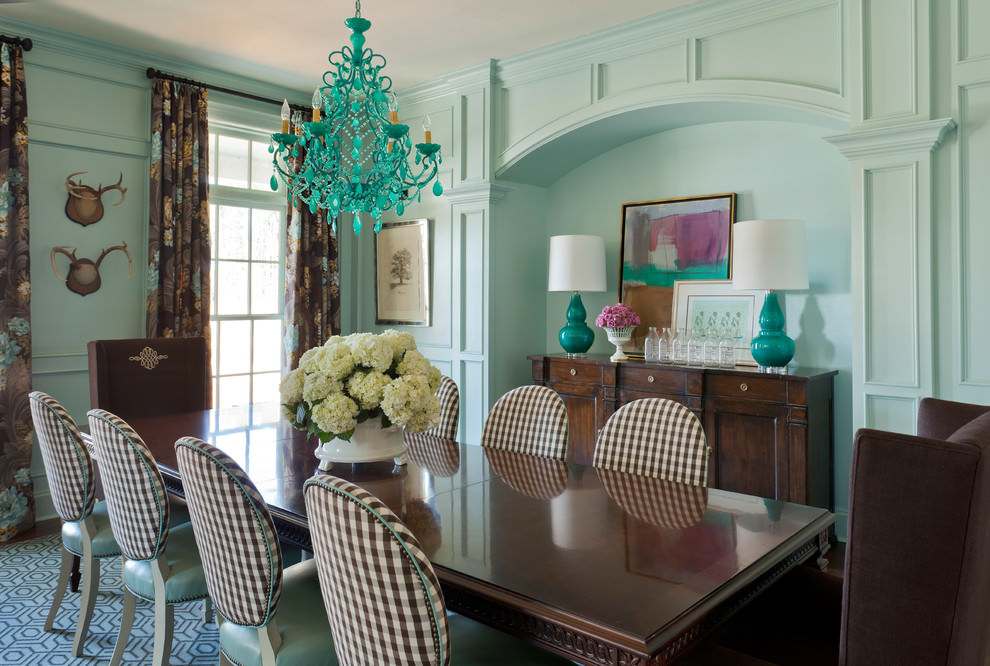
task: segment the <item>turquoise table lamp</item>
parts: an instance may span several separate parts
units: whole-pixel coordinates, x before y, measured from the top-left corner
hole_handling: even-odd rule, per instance
[[[579,292],[606,292],[605,251],[604,240],[601,236],[585,235],[562,235],[550,237],[548,272],[548,292],[573,291],[566,313],[567,322],[557,335],[561,346],[569,356],[583,355],[590,349],[595,337],[594,331],[586,324],[587,313]]]
[[[759,318],[761,332],[751,341],[751,350],[754,359],[763,370],[777,371],[783,369],[794,356],[795,342],[785,334],[786,321],[775,291],[780,290],[803,290],[808,288],[807,254],[805,224],[802,220],[779,219],[739,221],[732,228],[732,285],[734,289],[756,289],[768,291]]]

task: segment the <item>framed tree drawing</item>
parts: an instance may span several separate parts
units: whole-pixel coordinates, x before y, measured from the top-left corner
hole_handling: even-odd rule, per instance
[[[423,219],[383,224],[376,238],[375,248],[376,282],[376,324],[430,325],[429,288],[429,248],[428,221]]]
[[[619,300],[633,308],[640,315],[641,323],[635,330],[627,350],[642,354],[643,342],[651,325],[659,329],[672,326],[673,296],[674,282],[678,280],[724,280],[730,278],[731,260],[732,225],[735,220],[735,193],[726,193],[673,199],[624,204],[622,208],[620,258]]]

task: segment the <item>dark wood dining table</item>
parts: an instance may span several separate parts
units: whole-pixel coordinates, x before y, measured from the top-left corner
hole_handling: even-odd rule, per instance
[[[518,636],[584,664],[669,664],[688,653],[716,626],[793,566],[824,554],[828,547],[828,529],[836,517],[827,510],[712,489],[689,487],[519,454],[490,454],[478,446],[421,436],[408,437],[408,464],[398,467],[392,462],[335,465],[330,473],[357,482],[388,504],[417,537],[435,567],[449,608]],[[314,443],[281,420],[277,405],[258,405],[138,419],[129,421],[153,451],[170,491],[182,495],[173,444],[181,436],[197,436],[223,449],[242,465],[267,501],[283,542],[309,549],[310,543],[301,486],[318,469]]]

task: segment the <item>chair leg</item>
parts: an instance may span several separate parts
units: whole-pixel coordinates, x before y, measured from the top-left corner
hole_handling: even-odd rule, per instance
[[[163,595],[155,599],[154,625],[155,629],[154,638],[154,655],[152,663],[156,666],[168,666],[174,630],[174,607],[165,601]]]
[[[123,605],[120,628],[113,655],[112,655],[109,666],[119,666],[127,643],[135,615],[136,605],[136,597],[125,586],[124,590]]]
[[[152,576],[155,594],[154,605],[154,655],[152,663],[156,666],[168,666],[174,629],[174,608],[167,603],[165,580],[168,576],[169,570],[166,558],[163,553],[152,564]]]
[[[208,624],[213,621],[214,617],[212,602],[211,597],[207,597],[202,600],[201,619],[203,624]]]
[[[93,557],[91,553],[87,553],[83,567],[82,591],[80,597],[80,607],[75,636],[71,653],[73,657],[82,657],[82,650],[87,634],[99,585],[100,560]]]
[[[63,547],[61,562],[57,584],[51,607],[44,626],[44,631],[52,631],[54,619],[59,608],[69,582],[73,560],[75,556]]]

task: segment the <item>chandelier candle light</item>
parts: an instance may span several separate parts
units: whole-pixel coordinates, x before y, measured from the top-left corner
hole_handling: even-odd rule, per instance
[[[336,219],[341,212],[353,213],[353,232],[358,235],[362,229],[361,212],[375,219],[375,233],[381,230],[383,212],[392,209],[401,217],[407,204],[421,198],[420,191],[433,180],[433,195],[440,196],[444,190],[436,178],[441,159],[440,145],[432,142],[429,116],[424,121],[425,142],[416,144],[414,164],[408,163],[412,148],[408,125],[398,123],[398,109],[390,77],[380,74],[386,63],[385,57],[364,47],[366,33],[372,22],[361,17],[360,0],[355,3],[355,16],[344,22],[351,31],[350,44],[328,54],[332,69],[323,74],[323,84],[313,92],[311,121],[302,123],[293,134],[290,130],[290,106],[283,102],[281,132],[273,134],[269,150],[273,153],[274,173],[271,180],[272,190],[278,190],[279,180],[286,185],[287,194],[294,205],[305,202],[312,213],[325,208],[336,230]]]
[[[620,362],[629,360],[622,348],[630,339],[633,331],[640,323],[640,319],[637,313],[630,307],[620,302],[615,305],[606,305],[596,319],[596,325],[605,330],[609,342],[614,345],[616,350],[609,359],[613,362]]]

